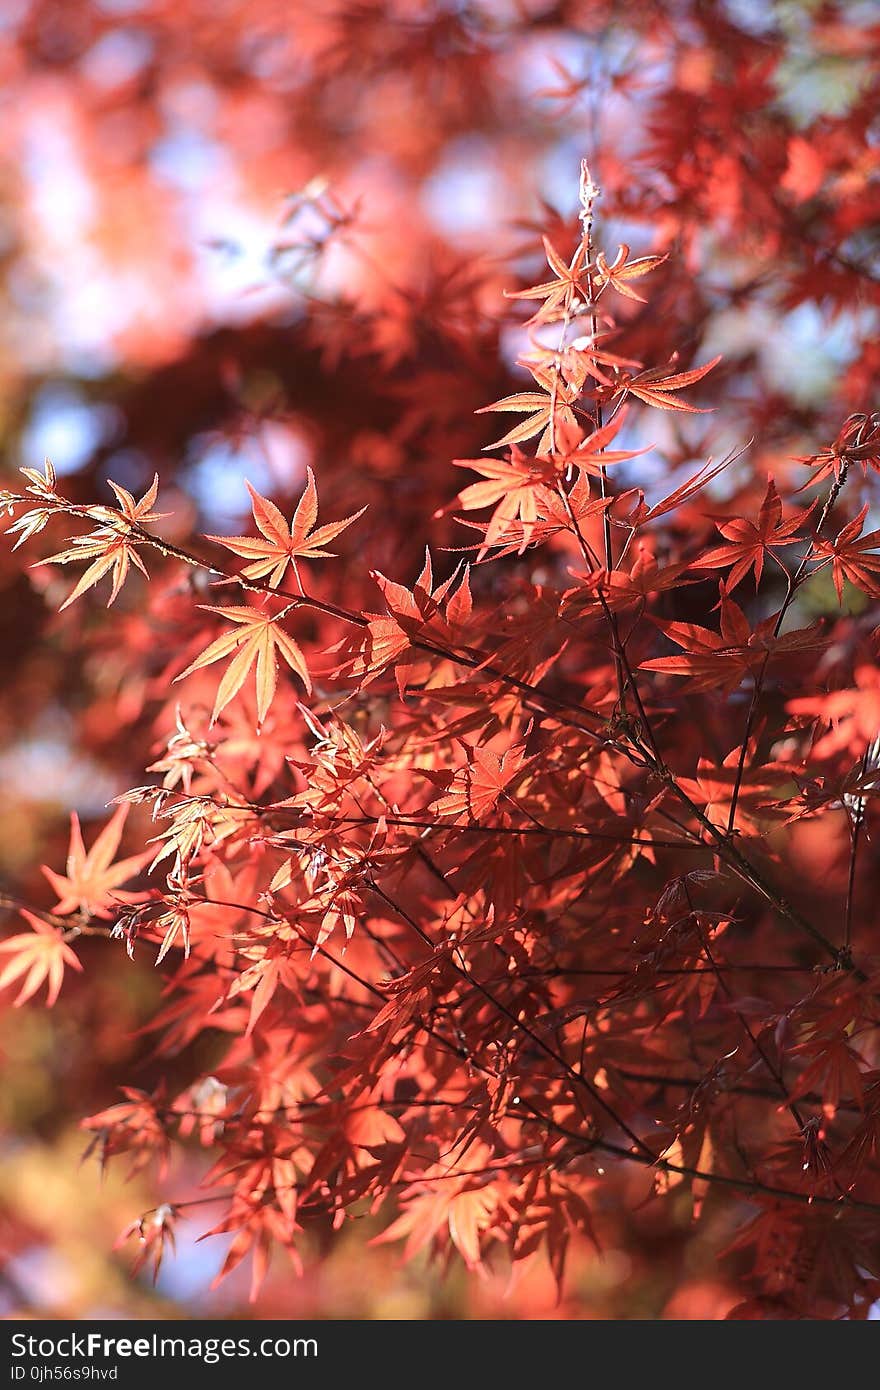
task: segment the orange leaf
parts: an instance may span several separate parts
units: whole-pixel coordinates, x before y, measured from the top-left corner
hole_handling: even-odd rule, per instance
[[[0,952],[11,957],[0,973],[0,990],[21,979],[21,988],[12,1006],[19,1007],[34,995],[43,983],[48,983],[47,1006],[53,1007],[61,989],[65,965],[81,972],[83,967],[71,948],[64,940],[61,932],[22,909],[21,915],[31,924],[32,931],[16,935],[0,943]]]
[[[207,537],[250,561],[242,572],[245,577],[256,579],[268,578],[269,587],[278,587],[289,564],[296,570],[296,558],[312,559],[330,557],[333,553],[322,548],[362,515],[366,507],[340,521],[326,524],[317,530],[313,530],[317,518],[318,504],[314,473],[307,467],[307,483],[289,525],[278,507],[247,483],[252,502],[253,517],[260,535],[256,537]]]
[[[274,617],[259,610],[243,606],[221,607],[204,606],[207,610],[223,616],[237,626],[211,643],[175,680],[181,680],[195,671],[227,657],[233,657],[219,685],[212,715],[212,724],[240,690],[252,666],[256,665],[256,690],[258,723],[262,725],[275,694],[277,685],[277,658],[279,654],[301,679],[307,691],[311,691],[311,682],[303,655],[297,643],[277,625],[281,614]]]
[[[85,850],[79,819],[75,811],[71,815],[70,839],[65,875],[61,875],[44,865],[43,872],[59,895],[54,911],[63,915],[78,911],[90,916],[111,918],[119,901],[131,901],[139,896],[121,890],[121,885],[141,870],[152,858],[149,851],[113,863],[131,805],[122,803],[98,835],[89,851]]]

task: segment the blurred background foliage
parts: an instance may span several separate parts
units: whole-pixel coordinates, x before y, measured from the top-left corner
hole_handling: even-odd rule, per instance
[[[657,279],[644,327],[652,342],[725,355],[724,406],[714,415],[650,421],[659,478],[754,435],[753,476],[738,474],[736,505],[832,437],[848,411],[873,408],[880,349],[879,21],[875,4],[766,0],[353,0],[5,0],[0,10],[0,433],[4,473],[51,457],[72,498],[105,498],[107,477],[137,491],[159,471],[167,535],[243,530],[249,510],[244,478],[280,499],[297,496],[307,462],[315,465],[328,517],[371,504],[347,559],[361,599],[365,563],[409,575],[422,547],[462,543],[448,519],[429,520],[460,486],[449,459],[476,454],[490,436],[475,408],[513,388],[520,316],[503,305],[502,290],[540,272],[540,229],[564,243],[575,225],[578,163],[586,153],[602,189],[600,240],[674,252]],[[501,1272],[473,1281],[369,1244],[370,1220],[354,1224],[330,1251],[313,1247],[304,1280],[277,1264],[255,1311],[238,1277],[208,1292],[222,1242],[197,1243],[198,1221],[154,1289],[112,1246],[121,1229],[152,1200],[148,1178],[84,1162],[78,1118],[116,1100],[120,1083],[151,1088],[162,1073],[143,1028],[162,986],[149,961],[93,941],[82,949],[86,969],[52,1011],[1,1010],[0,1309],[12,1316],[721,1317],[734,1300],[709,1255],[718,1239],[688,1241],[686,1261],[664,1227],[640,1223],[640,1256],[580,1245],[563,1304],[548,1272],[511,1289]],[[93,606],[53,615],[65,579],[43,568],[25,577],[1,551],[0,890],[49,903],[39,864],[63,864],[71,809],[90,827],[114,795],[139,781],[173,724],[173,705],[160,701],[163,641],[174,640],[173,600],[151,626],[138,620],[136,584],[126,587],[116,625],[97,622]],[[156,684],[127,678],[119,651],[141,645]],[[813,613],[830,611],[834,594],[818,585],[806,595]]]

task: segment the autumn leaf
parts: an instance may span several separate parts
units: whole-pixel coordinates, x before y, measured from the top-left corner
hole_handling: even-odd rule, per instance
[[[80,972],[83,967],[72,949],[64,940],[62,932],[23,909],[20,913],[32,927],[32,931],[19,934],[0,942],[0,954],[11,957],[0,972],[0,989],[4,989],[20,979],[21,987],[12,1007],[19,1007],[33,996],[45,982],[48,986],[46,1005],[51,1008],[58,998],[66,965]]]
[[[827,691],[790,700],[787,707],[792,714],[816,720],[829,731],[815,742],[813,750],[816,758],[825,759],[846,749],[852,759],[860,758],[875,737],[880,725],[880,673],[875,665],[862,662],[854,668],[851,687]]]
[[[489,747],[475,747],[467,752],[467,766],[456,772],[447,791],[431,804],[435,814],[478,821],[496,805],[510,783],[528,763],[523,745],[506,750],[500,757]]]
[[[640,278],[654,270],[668,259],[668,254],[652,255],[629,261],[629,247],[622,243],[613,262],[609,266],[603,253],[599,252],[596,258],[596,284],[599,291],[611,287],[623,296],[642,303],[648,302],[629,286],[628,282],[633,279]]]
[[[47,457],[42,475],[36,470],[25,467],[19,470],[27,482],[26,493],[41,500],[43,505],[30,508],[7,528],[6,534],[10,535],[18,533],[18,538],[12,548],[16,550],[29,539],[42,531],[53,515],[53,505],[58,499],[56,469]],[[13,514],[16,503],[10,500],[8,504],[10,513]],[[6,494],[5,489],[0,491],[0,503],[6,495],[11,498],[11,494]]]
[[[599,603],[598,592],[602,592],[605,603],[613,610],[635,602],[643,602],[651,595],[679,589],[685,584],[697,582],[681,578],[688,566],[685,562],[659,567],[655,556],[644,545],[640,545],[634,562],[628,570],[620,568],[609,571],[599,569],[578,577],[578,587],[568,590],[563,596],[562,612],[569,618],[579,612],[588,611]]]
[[[622,389],[646,403],[660,409],[690,413],[706,413],[706,411],[676,399],[674,394],[704,378],[722,360],[719,355],[701,367],[680,373],[665,375],[666,368],[651,369],[623,379],[617,389]]]
[[[130,1175],[140,1171],[152,1162],[156,1162],[160,1178],[165,1175],[170,1153],[170,1143],[163,1116],[165,1106],[164,1083],[160,1082],[154,1094],[128,1086],[121,1087],[125,1101],[107,1108],[82,1120],[79,1127],[94,1132],[101,1138],[101,1167],[111,1155],[125,1153],[131,1157]]]
[[[880,598],[880,529],[861,535],[869,504],[866,503],[855,517],[841,529],[833,543],[820,537],[814,542],[814,552],[826,565],[830,560],[834,585],[840,602],[843,598],[843,587],[845,578],[872,598]]]
[[[841,1031],[811,1039],[793,1050],[794,1055],[805,1055],[809,1060],[808,1065],[797,1076],[790,1089],[791,1099],[797,1099],[817,1088],[822,1097],[822,1109],[827,1119],[833,1119],[842,1097],[852,1098],[861,1109],[864,1103],[863,1084],[865,1069],[864,1057],[851,1046],[850,1039]]]
[[[599,477],[608,466],[643,455],[651,450],[651,445],[635,450],[610,450],[607,446],[617,436],[627,419],[629,407],[624,405],[615,412],[613,418],[587,435],[577,426],[558,425],[556,431],[556,450],[550,457],[555,464],[558,473],[563,476],[571,469],[577,469],[590,476]]]
[[[241,688],[252,666],[256,667],[257,722],[263,724],[275,694],[277,685],[277,659],[279,655],[301,679],[307,691],[311,691],[311,682],[303,655],[297,643],[277,624],[289,609],[274,617],[254,608],[240,606],[218,607],[203,605],[206,611],[215,612],[237,626],[212,642],[175,680],[182,680],[195,671],[227,657],[232,658],[218,689],[211,719],[212,724]]]
[[[812,510],[783,521],[782,502],[772,477],[769,481],[756,524],[739,516],[717,523],[718,529],[727,543],[702,554],[695,563],[694,568],[722,568],[732,566],[726,581],[727,593],[731,592],[750,571],[754,571],[756,586],[760,583],[766,556],[773,554],[775,549],[795,543],[799,538],[797,534]]]
[[[524,442],[545,429],[549,423],[551,411],[551,396],[541,390],[530,392],[523,392],[505,397],[486,407],[482,407],[477,413],[494,412],[511,412],[528,414],[528,418],[487,447],[494,448],[516,443]]]
[[[147,571],[136,549],[138,538],[130,529],[160,516],[151,509],[157,497],[159,479],[156,475],[151,486],[138,502],[126,489],[111,481],[110,485],[119,500],[119,508],[97,507],[89,509],[91,516],[103,522],[97,529],[87,534],[74,537],[71,547],[46,559],[38,564],[64,564],[85,560],[92,561],[60,608],[61,612],[108,573],[113,575],[108,607],[116,600],[132,564],[146,576]]]
[[[444,1231],[471,1270],[481,1267],[480,1237],[489,1226],[503,1201],[500,1184],[469,1177],[468,1168],[449,1182],[450,1174],[438,1166],[424,1177],[439,1176],[445,1179],[434,1189],[426,1182],[414,1186],[406,1193],[404,1210],[388,1228],[373,1240],[372,1244],[382,1244],[406,1237],[406,1255],[411,1255],[428,1244],[432,1238]],[[474,1171],[479,1172],[479,1164],[490,1156],[486,1145],[479,1143],[472,1150],[471,1162]]]
[[[131,1237],[136,1237],[137,1245],[131,1268],[133,1275],[137,1274],[146,1264],[150,1265],[152,1281],[156,1285],[160,1273],[166,1248],[171,1250],[172,1255],[176,1254],[176,1239],[173,1223],[178,1214],[175,1208],[168,1204],[162,1204],[155,1209],[128,1225],[116,1240],[114,1248],[119,1250]]]
[[[247,485],[252,501],[253,515],[260,537],[233,537],[211,536],[207,537],[250,561],[242,571],[244,577],[256,579],[268,578],[269,587],[278,588],[289,564],[300,583],[296,559],[313,559],[333,556],[331,552],[323,548],[364,513],[365,507],[341,521],[325,524],[314,531],[318,510],[318,502],[314,474],[309,466],[307,470],[307,483],[289,524],[276,505],[256,491],[248,481]]]
[[[513,445],[510,459],[455,459],[455,466],[469,468],[480,474],[485,481],[473,483],[461,490],[454,503],[465,511],[478,510],[488,506],[494,507],[479,554],[483,556],[507,532],[512,522],[521,521],[519,549],[521,553],[527,548],[538,513],[537,500],[557,475],[552,460],[548,465],[532,459]]]
[[[809,456],[800,456],[797,461],[815,469],[807,483],[797,490],[801,491],[829,477],[838,482],[850,468],[859,468],[866,477],[869,469],[880,473],[880,413],[873,412],[869,414],[858,412],[847,417],[831,445]]]
[[[479,409],[476,413],[505,412],[526,414],[528,418],[486,447],[487,449],[522,443],[539,434],[538,452],[544,454],[551,450],[553,432],[563,427],[577,427],[573,408],[580,394],[580,384],[566,383],[552,370],[540,365],[527,364],[538,386],[537,390],[515,393]]]
[[[376,1097],[371,1103],[365,1103],[353,1108],[347,1113],[344,1123],[345,1135],[352,1146],[373,1152],[381,1149],[390,1144],[401,1144],[405,1142],[406,1134],[399,1122],[382,1105],[380,1097]]]
[[[113,863],[130,807],[128,803],[122,803],[96,838],[90,850],[86,851],[77,812],[71,814],[70,840],[65,875],[60,875],[44,864],[43,872],[59,896],[54,910],[62,915],[79,911],[89,916],[111,918],[119,902],[134,901],[139,895],[121,890],[121,886],[142,869],[152,857],[149,851]]]
[[[587,273],[585,247],[580,243],[569,262],[554,247],[548,238],[544,236],[543,244],[549,266],[555,273],[555,278],[521,291],[507,293],[510,298],[539,299],[544,301],[540,314],[543,321],[556,313],[571,313],[578,304],[586,301],[589,296],[589,285]]]
[[[490,1186],[467,1189],[455,1195],[449,1203],[447,1222],[449,1233],[453,1243],[463,1258],[468,1269],[475,1270],[481,1266],[480,1238],[483,1231],[490,1225],[498,1205],[497,1191]]]
[[[749,669],[761,659],[762,654],[749,648],[751,629],[742,611],[731,600],[722,607],[721,631],[717,632],[691,622],[665,622],[658,624],[667,637],[684,651],[685,655],[649,659],[641,663],[641,669],[691,677],[693,689],[709,689],[715,686],[727,689],[735,689]]]
[[[685,655],[649,659],[640,663],[640,669],[690,677],[692,690],[724,689],[731,691],[737,688],[746,673],[757,668],[768,655],[781,655],[803,651],[822,644],[815,627],[796,630],[778,636],[774,634],[775,617],[762,620],[753,631],[741,609],[722,588],[720,633],[694,623],[655,621],[668,638],[685,651]]]

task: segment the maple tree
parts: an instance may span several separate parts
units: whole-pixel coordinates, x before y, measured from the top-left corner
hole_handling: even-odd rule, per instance
[[[102,813],[69,794],[51,829],[0,896],[12,924],[0,943],[0,984],[14,1009],[95,1010],[98,1066],[76,1053],[84,1100],[77,1116],[101,1165],[133,1172],[155,1204],[126,1212],[119,1245],[160,1282],[183,1229],[218,1237],[220,1280],[246,1264],[259,1308],[332,1245],[367,1230],[369,1258],[460,1260],[478,1289],[500,1274],[511,1306],[544,1270],[565,1315],[581,1315],[568,1267],[616,1252],[634,1274],[596,1306],[630,1317],[633,1284],[672,1255],[678,1273],[650,1307],[673,1317],[700,1301],[687,1269],[702,1268],[710,1317],[865,1318],[880,1297],[880,1056],[877,1039],[880,962],[872,901],[880,762],[878,659],[880,421],[870,398],[877,368],[877,23],[833,5],[749,17],[735,4],[585,4],[456,7],[402,2],[294,8],[291,27],[270,4],[232,5],[208,25],[202,6],[143,6],[142,30],[164,59],[128,58],[163,84],[168,107],[209,119],[188,75],[193,62],[214,74],[228,144],[256,183],[296,185],[262,270],[282,301],[205,333],[150,317],[123,347],[139,370],[87,388],[114,404],[114,424],[80,469],[26,466],[3,484],[10,542],[1,575],[28,620],[8,623],[11,731],[36,707],[65,710],[72,745],[115,771]],[[471,239],[430,224],[420,200],[460,133],[480,129],[527,215],[515,225],[492,206]],[[14,31],[24,84],[58,23],[81,60],[76,99],[103,130],[102,40],[125,31],[96,4],[74,18],[41,0]],[[841,324],[848,340],[802,388],[784,361],[805,322],[818,322],[807,356]],[[123,80],[115,139],[139,149],[155,112],[149,84]],[[534,211],[542,156],[563,122],[589,160],[566,149],[566,189]],[[198,477],[219,443],[251,446],[229,524],[218,499],[224,464]],[[283,108],[318,154],[281,154],[276,137]],[[377,170],[358,183],[382,137],[406,193]],[[513,78],[546,42],[551,86]],[[817,96],[801,72],[805,51],[829,90]],[[134,194],[150,184],[150,161],[132,160]],[[260,61],[237,42],[254,25]]]

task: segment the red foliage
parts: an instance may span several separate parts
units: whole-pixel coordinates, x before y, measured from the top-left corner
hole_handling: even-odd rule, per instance
[[[115,504],[31,468],[1,496],[29,562],[87,566],[67,596],[37,567],[47,607],[77,606],[51,629],[64,651],[85,650],[102,671],[97,747],[147,726],[163,736],[143,760],[153,781],[130,790],[87,850],[74,813],[66,874],[46,867],[58,901],[41,903],[34,883],[15,900],[30,927],[4,940],[2,984],[57,1001],[65,970],[120,948],[161,965],[165,990],[147,1027],[167,1078],[83,1120],[102,1157],[158,1169],[163,1201],[127,1228],[155,1275],[189,1206],[216,1205],[205,1226],[232,1237],[222,1275],[251,1257],[255,1295],[278,1247],[300,1268],[300,1246],[369,1213],[379,1242],[461,1259],[470,1272],[548,1262],[561,1291],[573,1237],[622,1251],[705,1240],[741,1293],[732,1317],[865,1317],[880,1288],[880,959],[872,899],[880,744],[877,679],[880,531],[871,528],[879,427],[862,394],[876,315],[876,65],[869,61],[843,112],[800,118],[773,97],[792,57],[782,29],[752,31],[716,3],[627,15],[635,57],[610,61],[601,93],[615,134],[596,135],[598,166],[582,165],[574,217],[544,217],[546,270],[516,279],[532,250],[500,234],[491,267],[413,227],[408,253],[431,266],[414,275],[388,229],[371,251],[354,204],[313,182],[295,197],[276,261],[327,268],[341,246],[341,290],[310,298],[296,343],[324,365],[299,409],[323,422],[311,469],[250,489],[253,535],[209,534],[170,478],[136,496],[114,480]],[[328,138],[333,93],[373,91],[383,130],[422,73],[447,138],[488,97],[498,44],[489,7],[343,7],[330,19],[311,14],[311,127]],[[711,325],[808,304],[853,323],[847,371],[825,401],[786,400],[756,366],[760,344],[746,333],[719,357]],[[552,29],[622,38],[615,6],[514,6],[508,48]],[[837,62],[863,51],[851,26],[826,5],[810,20],[815,51]],[[237,362],[224,356],[216,373],[237,429],[256,426]],[[420,168],[436,154],[424,115],[417,130],[393,129],[400,162]],[[655,79],[646,146],[635,148],[619,112]],[[175,1188],[175,1155],[203,1152],[205,1193],[194,1201]],[[563,110],[582,101],[582,80],[557,63],[561,85],[540,99]],[[478,457],[482,411],[520,417]],[[597,226],[599,214],[646,242],[635,259]],[[700,1305],[724,1316],[732,1299],[706,1281]],[[64,549],[39,559],[45,529],[62,531]],[[108,576],[115,609],[101,618],[97,584]],[[669,1316],[687,1316],[687,1291],[670,1291]],[[153,19],[178,44],[176,11]],[[672,75],[651,77],[652,44]],[[504,345],[516,336],[522,350],[511,372]],[[457,494],[451,463],[474,476]]]

